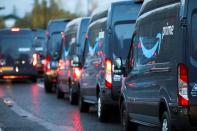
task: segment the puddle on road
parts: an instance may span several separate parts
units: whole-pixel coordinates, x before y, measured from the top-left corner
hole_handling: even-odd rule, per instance
[[[3,100],[3,102],[6,106],[11,107],[13,106],[13,101],[11,99],[7,98],[2,98]]]
[[[13,106],[13,101],[9,98],[0,97],[0,99],[6,106],[11,107]]]
[[[75,131],[75,128],[71,126],[59,125],[57,125],[53,123],[51,123],[35,116],[29,112],[24,110],[24,109],[19,106],[19,105],[9,98],[0,98],[0,100],[2,99],[5,104],[10,107],[10,109],[16,113],[20,116],[28,119],[34,122],[38,123],[43,126],[49,130],[56,131]]]

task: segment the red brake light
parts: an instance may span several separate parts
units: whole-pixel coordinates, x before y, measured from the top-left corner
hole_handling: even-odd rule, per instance
[[[186,65],[182,64],[180,64],[178,68],[178,104],[181,106],[187,106],[189,105],[188,90],[188,73]]]
[[[60,69],[64,69],[64,65],[65,65],[63,60],[59,60],[59,67]]]
[[[37,54],[33,54],[33,66],[36,66],[38,62],[38,55]]]
[[[105,62],[106,67],[105,68],[105,72],[106,70],[105,75],[105,83],[106,87],[111,88],[112,86],[112,61],[110,59],[106,59]]]
[[[74,67],[73,70],[73,78],[79,80],[81,76],[81,69],[77,67]]]
[[[63,40],[65,37],[65,36],[64,32],[61,32],[61,36]]]
[[[49,32],[47,30],[45,34],[47,38],[48,36],[49,38]]]
[[[11,31],[14,32],[19,32],[20,30],[20,28],[12,28]]]
[[[184,64],[180,64],[179,66],[180,74],[180,79],[185,82],[188,82],[187,72],[187,68],[186,67]]]

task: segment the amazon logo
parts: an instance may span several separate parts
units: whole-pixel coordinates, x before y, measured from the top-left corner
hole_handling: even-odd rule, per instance
[[[140,37],[140,45],[142,49],[143,55],[147,58],[152,58],[157,51],[159,55],[161,43],[162,38],[162,34],[160,33],[159,32],[156,36],[157,42],[152,44],[154,45],[151,49],[147,49],[144,42],[144,38],[142,37]]]
[[[95,43],[93,47],[91,46],[89,40],[88,43],[89,54],[92,56],[94,55],[97,48],[98,48],[99,38],[97,37],[95,41]]]
[[[74,38],[73,37],[69,43],[69,48],[67,50],[65,47],[64,55],[67,56],[68,56],[69,53],[73,44],[76,42],[76,39]]]

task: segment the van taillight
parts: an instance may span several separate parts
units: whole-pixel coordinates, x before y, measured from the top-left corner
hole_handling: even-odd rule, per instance
[[[178,71],[178,104],[181,106],[187,106],[189,105],[188,90],[188,73],[186,65],[182,64],[179,64]]]
[[[64,70],[64,61],[63,60],[59,60],[58,67],[58,68],[62,70],[63,68]]]
[[[81,69],[78,67],[74,67],[73,70],[73,77],[75,80],[79,80],[81,76]]]
[[[38,55],[37,54],[33,54],[33,66],[36,66],[38,62]]]
[[[20,30],[20,28],[12,28],[11,31],[14,32],[19,32]]]
[[[110,59],[106,59],[105,62],[106,67],[105,68],[105,85],[107,88],[111,88],[112,86],[112,61]]]

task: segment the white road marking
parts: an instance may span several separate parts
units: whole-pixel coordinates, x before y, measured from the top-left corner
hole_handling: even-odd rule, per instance
[[[12,100],[11,100],[8,98],[3,98],[4,105],[5,104],[7,104],[5,105],[9,107],[13,106]]]
[[[40,88],[44,88],[44,84],[42,83],[38,83],[38,85]]]
[[[76,129],[71,126],[67,126],[57,125],[46,121],[42,119],[35,116],[29,112],[26,111],[22,108],[16,103],[12,100],[13,104],[13,105],[10,109],[17,113],[18,115],[22,116],[26,116],[26,118],[43,126],[47,129],[53,131],[76,131],[74,130]]]

